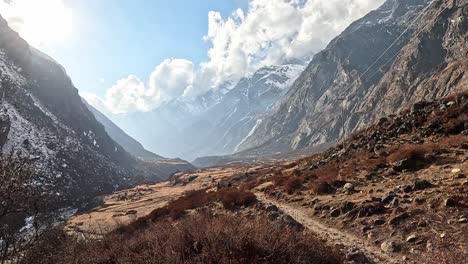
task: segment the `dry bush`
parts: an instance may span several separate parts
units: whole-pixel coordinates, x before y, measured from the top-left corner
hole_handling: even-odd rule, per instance
[[[54,190],[46,189],[38,183],[38,179],[34,167],[26,161],[18,158],[9,157],[0,160],[0,263],[4,263],[13,259],[17,261],[21,260],[21,253],[27,248],[37,241],[54,221],[55,214],[53,213],[54,209],[55,199]],[[29,219],[29,226],[26,230],[22,228],[26,226],[26,219]]]
[[[237,207],[244,206],[250,206],[256,203],[257,201],[256,197],[253,193],[245,191],[240,190],[235,188],[226,188],[228,189],[223,189],[219,191],[218,190],[217,197],[218,199],[223,205],[226,209],[233,209]]]
[[[48,248],[43,254],[28,259],[34,264],[51,263],[63,264],[68,263],[118,263],[122,264],[157,263],[277,263],[312,263],[323,264],[342,263],[342,259],[337,250],[330,248],[310,234],[302,233],[286,227],[281,227],[278,223],[270,222],[263,215],[250,220],[233,216],[226,216],[212,217],[205,214],[200,214],[181,219],[175,223],[170,221],[159,221],[136,233],[131,236],[114,233],[106,235],[102,240],[76,242],[76,240],[66,239],[59,245],[56,250]]]
[[[429,154],[433,152],[436,146],[433,144],[425,144],[421,145],[405,145],[393,150],[391,154],[387,157],[388,162],[393,163],[402,160],[406,159],[419,160],[424,160],[426,154]]]
[[[257,202],[256,196],[252,193],[234,188],[224,188],[217,192],[208,192],[205,190],[199,190],[187,192],[182,196],[175,200],[168,203],[166,206],[153,210],[149,215],[139,218],[131,224],[119,227],[115,232],[122,233],[133,233],[138,230],[146,228],[150,224],[164,218],[169,217],[176,220],[186,215],[189,209],[190,210],[203,207],[215,202],[221,202],[226,209],[234,209],[241,206],[251,206]]]
[[[326,181],[318,181],[320,182],[316,182],[312,185],[312,189],[315,194],[320,195],[330,194],[334,193],[335,189]]]
[[[284,186],[286,192],[290,194],[292,194],[298,190],[302,187],[303,187],[303,184],[305,181],[304,177],[296,177],[289,178],[285,181]]]

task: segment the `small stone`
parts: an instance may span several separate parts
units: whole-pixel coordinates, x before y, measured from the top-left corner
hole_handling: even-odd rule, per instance
[[[432,184],[426,180],[421,180],[417,179],[419,180],[415,180],[414,185],[414,190],[422,190],[433,187],[433,184]]]
[[[130,210],[126,212],[126,215],[136,215],[137,213],[137,211],[135,210]]]
[[[468,223],[468,219],[466,218],[461,218],[457,221],[460,223]]]
[[[339,217],[341,213],[342,212],[338,209],[335,209],[331,211],[330,214],[331,217]]]
[[[347,192],[353,192],[354,190],[354,185],[350,183],[346,183],[343,187],[343,189]]]
[[[386,241],[381,244],[381,249],[385,252],[390,253],[399,252],[400,250],[400,246],[393,241]]]
[[[446,236],[445,232],[444,234],[443,232],[440,236],[441,238],[445,238]]]
[[[445,207],[453,207],[457,205],[457,203],[454,199],[450,198],[446,198],[448,199],[445,199],[444,203]]]
[[[374,225],[376,226],[380,226],[385,224],[387,222],[383,219],[378,219],[374,220]]]
[[[279,208],[275,205],[271,205],[267,207],[266,210],[268,212],[278,212],[279,210]]]
[[[406,239],[406,241],[410,243],[415,242],[418,238],[417,236],[413,234],[413,235],[408,236]]]
[[[413,190],[412,186],[408,185],[404,185],[406,186],[402,186],[404,187],[402,188],[405,193],[409,193],[413,191]]]
[[[410,217],[410,214],[406,212],[402,213],[394,217],[389,221],[390,225],[398,225],[406,219]]]
[[[394,199],[396,196],[397,195],[393,192],[389,192],[382,200],[383,205],[384,204],[387,204],[394,200]]]

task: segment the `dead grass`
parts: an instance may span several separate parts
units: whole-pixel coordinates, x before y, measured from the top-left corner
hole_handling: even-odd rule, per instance
[[[388,162],[393,163],[402,160],[406,159],[419,160],[424,160],[425,155],[430,153],[434,150],[434,145],[430,144],[425,144],[423,145],[406,145],[395,148],[387,158]]]
[[[237,207],[254,205],[257,201],[256,197],[253,193],[233,188],[227,188],[229,189],[224,189],[220,190],[217,194],[217,198],[222,204],[226,209],[233,209]]]
[[[136,231],[147,227],[151,223],[167,217],[176,220],[186,215],[189,210],[203,207],[215,202],[220,202],[227,209],[233,210],[238,207],[245,206],[250,206],[256,203],[257,199],[253,193],[235,188],[224,188],[217,192],[209,192],[206,190],[200,190],[187,192],[187,193],[175,200],[170,202],[165,206],[154,210],[146,216],[140,218],[128,225],[122,226],[116,229],[116,232],[121,233],[132,233]]]
[[[52,246],[41,247],[37,250],[31,250],[24,263],[33,263],[37,264],[50,263],[62,264],[67,263],[118,263],[122,264],[159,263],[281,263],[314,263],[323,264],[342,263],[341,257],[337,251],[324,245],[325,244],[310,234],[303,233],[280,225],[274,222],[270,222],[263,216],[259,216],[252,220],[231,216],[225,216],[213,217],[205,214],[201,214],[182,219],[174,223],[166,220],[156,222],[131,236],[115,233],[107,235],[101,240],[79,241],[72,237],[60,237],[60,243],[53,243]]]

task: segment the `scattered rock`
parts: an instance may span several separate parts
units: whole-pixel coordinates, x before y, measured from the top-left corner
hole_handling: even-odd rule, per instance
[[[126,215],[136,215],[137,214],[137,210],[130,210],[126,212]]]
[[[466,178],[465,174],[462,172],[458,172],[454,174],[454,178],[457,179],[462,179]]]
[[[303,225],[298,222],[292,217],[289,215],[284,215],[281,217],[281,221],[289,227],[292,228],[299,230],[302,230],[304,228]]]
[[[406,239],[407,242],[411,243],[415,242],[418,238],[415,234],[408,236]]]
[[[408,185],[406,185],[402,187],[402,189],[405,193],[409,193],[413,191],[413,190],[412,186]]]
[[[468,219],[466,218],[461,218],[457,221],[460,223],[468,223]]]
[[[343,188],[346,193],[351,193],[355,191],[355,189],[354,185],[350,183],[346,183],[343,187]]]
[[[408,212],[404,212],[396,216],[391,219],[390,218],[389,224],[392,225],[398,225],[405,220],[410,217],[410,214]]]
[[[280,215],[277,211],[271,211],[273,212],[268,212],[267,215],[268,219],[272,220],[276,220]]]
[[[457,205],[457,203],[454,199],[450,198],[446,198],[448,199],[445,199],[444,203],[445,207],[453,207]]]
[[[354,264],[364,264],[371,263],[364,253],[359,250],[355,248],[352,248],[346,255],[345,257],[348,262],[345,263]]]
[[[266,210],[268,212],[278,212],[279,210],[279,208],[275,205],[271,205],[267,207]]]
[[[416,181],[415,179],[414,186],[414,190],[422,190],[433,187],[434,185],[429,182],[426,180],[421,180],[417,179]]]
[[[393,192],[389,192],[382,200],[381,202],[384,204],[387,204],[393,201],[396,196],[397,195]]]
[[[341,213],[345,214],[354,209],[355,205],[353,202],[345,201],[341,203],[340,207]]]
[[[381,248],[384,252],[391,253],[399,252],[401,249],[399,245],[396,242],[392,241],[386,241],[381,244]]]
[[[416,167],[416,161],[412,159],[408,158],[396,162],[392,164],[392,167],[395,172],[402,172],[406,170],[409,170]]]
[[[339,217],[341,213],[340,209],[336,208],[338,209],[335,209],[330,212],[330,216],[333,217]]]
[[[373,224],[376,226],[380,226],[385,224],[387,222],[383,219],[375,219]]]

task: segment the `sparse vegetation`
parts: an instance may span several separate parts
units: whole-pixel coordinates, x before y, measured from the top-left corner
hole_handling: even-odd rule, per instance
[[[123,233],[130,232],[147,227],[151,222],[155,222],[166,217],[171,217],[174,221],[185,215],[190,210],[202,207],[215,202],[220,202],[225,208],[231,210],[243,206],[250,206],[256,203],[256,198],[254,194],[250,192],[237,189],[238,188],[224,188],[217,192],[211,192],[204,190],[191,191],[176,200],[170,202],[165,206],[154,210],[148,215],[137,220],[129,225],[120,227],[117,231]]]
[[[59,236],[62,242],[51,244],[58,248],[39,246],[28,255],[26,263],[40,264],[45,263],[119,263],[123,264],[154,263],[316,263],[328,264],[341,263],[341,257],[337,251],[324,245],[323,241],[316,239],[313,235],[300,232],[294,230],[269,221],[265,217],[260,216],[252,220],[231,216],[223,216],[215,217],[205,214],[199,214],[182,219],[176,222],[161,220],[150,225],[146,228],[129,236],[128,234],[112,233],[105,235],[103,240],[79,241],[75,238]],[[47,250],[38,255],[38,250]]]
[[[36,173],[32,166],[24,160],[17,158],[10,157],[0,160],[0,263],[4,263],[13,261],[17,262],[21,261],[23,251],[31,246],[40,239],[44,235],[44,231],[48,229],[52,224],[53,215],[51,206],[54,202],[54,197],[42,189],[40,184],[37,181]]]

